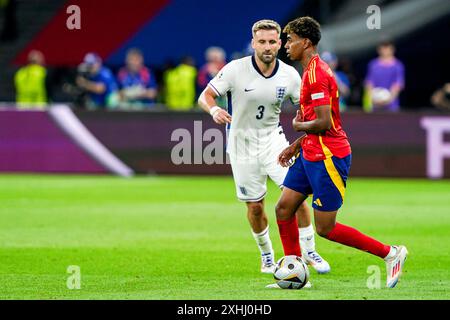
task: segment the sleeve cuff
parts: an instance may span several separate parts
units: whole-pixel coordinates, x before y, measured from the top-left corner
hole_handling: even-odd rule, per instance
[[[209,85],[208,86],[215,91],[215,92],[218,96],[222,96],[222,94],[218,91],[216,87],[214,87],[214,86],[211,82],[207,84]]]

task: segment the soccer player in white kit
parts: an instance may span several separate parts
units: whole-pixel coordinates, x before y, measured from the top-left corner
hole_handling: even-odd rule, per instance
[[[275,258],[269,234],[268,220],[264,208],[264,200],[267,189],[267,175],[281,188],[288,170],[277,163],[278,155],[289,145],[279,121],[282,102],[288,98],[295,104],[299,104],[301,79],[299,73],[292,67],[277,59],[278,52],[281,47],[281,28],[278,23],[272,20],[260,20],[253,25],[252,30],[253,35],[252,44],[254,55],[231,61],[212,79],[199,98],[198,103],[205,111],[210,113],[217,124],[227,124],[227,151],[232,169],[238,199],[247,204],[247,217],[251,226],[252,232],[261,253],[261,273],[272,273],[275,267]],[[304,259],[320,273],[330,272],[330,266],[315,250],[314,230],[312,226],[308,207],[304,201],[297,211],[299,226],[300,242]],[[220,96],[226,96],[228,101],[228,111],[217,106],[215,99]]]

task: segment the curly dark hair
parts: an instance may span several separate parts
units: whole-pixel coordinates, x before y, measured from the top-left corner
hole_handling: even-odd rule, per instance
[[[287,24],[283,30],[284,33],[294,33],[303,38],[307,38],[311,41],[313,45],[317,45],[321,38],[320,24],[313,18],[308,16],[304,16],[291,21]]]

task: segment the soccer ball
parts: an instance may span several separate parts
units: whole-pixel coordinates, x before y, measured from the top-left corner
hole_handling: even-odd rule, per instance
[[[385,103],[390,100],[391,96],[391,94],[389,90],[385,88],[379,87],[377,87],[372,90],[372,102],[375,104],[381,104]]]
[[[285,289],[300,289],[305,286],[309,279],[309,271],[307,266],[304,261],[299,257],[294,255],[290,255],[281,258],[277,262],[275,270],[273,275],[278,284],[280,288]]]

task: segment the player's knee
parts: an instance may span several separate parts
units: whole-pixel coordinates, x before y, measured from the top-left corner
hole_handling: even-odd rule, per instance
[[[288,211],[286,206],[283,202],[279,201],[276,205],[275,209],[276,213],[276,216],[277,220],[286,220],[291,217]]]
[[[264,207],[262,203],[256,202],[254,203],[248,203],[247,205],[249,214],[252,216],[256,217],[260,217],[264,215]]]
[[[317,224],[316,222],[316,233],[320,236],[326,238],[327,238],[328,234],[332,231],[333,227],[333,226],[326,225],[322,224]]]

